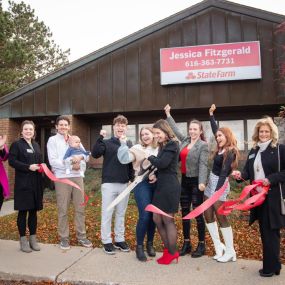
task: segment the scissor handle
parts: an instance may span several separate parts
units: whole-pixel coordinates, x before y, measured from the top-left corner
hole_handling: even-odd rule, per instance
[[[144,168],[144,165],[143,165],[145,161],[146,160],[148,159],[144,158],[141,162],[140,165],[140,169],[138,173],[138,175],[143,175],[146,171],[150,171],[152,169],[153,165],[151,163]]]

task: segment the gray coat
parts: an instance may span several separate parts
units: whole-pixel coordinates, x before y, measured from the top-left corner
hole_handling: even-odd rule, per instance
[[[206,142],[199,139],[194,145],[191,150],[188,154],[186,158],[186,177],[198,177],[198,183],[200,184],[202,183],[206,185],[207,181],[208,173],[208,163],[209,151],[208,146]],[[171,116],[166,119],[172,129],[177,137],[181,141],[180,148],[180,152],[184,148],[191,142],[191,138],[183,135],[179,130],[172,116]]]

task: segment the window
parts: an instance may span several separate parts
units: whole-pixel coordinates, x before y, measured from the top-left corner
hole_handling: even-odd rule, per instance
[[[106,131],[106,133],[107,133],[105,138],[108,139],[106,138],[111,138],[111,137],[113,133],[112,125],[102,125],[102,129]]]
[[[205,121],[201,122],[203,126],[204,134],[207,143],[208,143],[210,152],[211,151],[214,151],[216,147],[216,144],[215,137],[212,132],[211,126],[209,121]]]
[[[241,150],[245,150],[244,141],[245,143],[244,136],[244,121],[242,120],[233,120],[229,121],[219,121],[219,127],[227,127],[231,129],[235,136],[237,140],[237,145],[240,151]]]
[[[127,132],[127,137],[134,145],[137,141],[136,132],[136,125],[128,125]],[[106,138],[110,138],[113,134],[113,130],[112,125],[102,125],[102,129],[106,131],[107,133]]]
[[[185,137],[189,136],[188,135],[188,130],[187,123],[185,122],[180,122],[176,123],[176,124],[181,134]]]
[[[140,132],[141,128],[145,127],[149,127],[152,128],[153,124],[139,124],[138,127],[139,127],[138,132]]]
[[[180,122],[175,124],[177,125],[177,126],[179,130],[183,135],[184,136],[188,136],[188,132],[187,123],[185,122]],[[151,127],[154,125],[152,124],[139,124],[138,135],[138,140],[139,138],[139,133],[142,127]]]
[[[138,141],[136,134],[136,125],[128,125],[127,134],[127,136],[128,140],[132,141],[133,144],[136,144]]]
[[[250,120],[237,120],[223,121],[219,121],[219,127],[227,127],[231,129],[236,137],[238,144],[239,150],[244,151],[245,149],[245,143],[248,144],[248,149],[252,148],[252,143],[251,139],[253,132],[254,127],[257,121],[255,118]],[[127,135],[128,139],[132,141],[133,145],[139,143],[139,133],[142,127],[152,127],[154,124],[134,124],[132,125],[128,125]],[[210,122],[208,121],[202,121],[206,142],[207,142],[211,151],[216,150],[216,143],[215,138],[212,132]],[[176,123],[179,130],[184,136],[188,136],[188,125],[185,121]],[[106,130],[107,134],[107,138],[109,138],[113,135],[112,125],[103,125],[102,129]],[[245,132],[244,127],[246,122],[247,126],[247,132],[245,137]]]
[[[253,144],[252,137],[254,130],[254,128],[258,120],[259,119],[250,119],[252,120],[247,120],[247,142],[246,142],[248,145],[248,150],[250,150],[252,148]]]

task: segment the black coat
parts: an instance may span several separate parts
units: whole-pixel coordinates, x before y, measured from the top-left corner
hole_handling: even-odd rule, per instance
[[[42,157],[39,145],[33,141],[32,144],[34,151],[24,139],[20,139],[12,144],[9,151],[9,165],[15,169],[15,175],[14,198],[14,210],[41,210],[43,207],[43,193],[42,174],[36,171],[29,170],[29,166],[32,164],[38,164],[42,163]]]
[[[133,168],[132,163],[126,164],[121,164],[118,159],[117,154],[118,150],[121,145],[119,139],[115,137],[111,137],[110,139],[105,139],[100,134],[100,136],[93,147],[92,151],[92,155],[94,158],[98,158],[102,156],[104,157],[102,171],[102,183],[126,183],[134,179],[134,172]],[[127,144],[130,148],[132,146],[130,141],[128,141]]]
[[[157,168],[157,182],[156,187],[154,193],[152,204],[164,211],[168,213],[177,213],[178,209],[180,198],[181,189],[179,181],[177,177],[177,173],[179,153],[179,146],[177,142],[173,141],[169,141],[165,146],[161,148],[157,156],[151,156],[147,159]]]
[[[250,225],[262,215],[261,211],[268,211],[269,222],[271,229],[278,229],[285,226],[285,216],[281,215],[281,209],[280,204],[281,202],[280,197],[279,182],[282,185],[283,197],[285,197],[285,145],[279,144],[280,156],[280,166],[281,172],[278,171],[278,151],[277,147],[268,146],[265,151],[261,152],[261,160],[263,169],[266,177],[270,182],[270,189],[266,198],[267,202],[259,206],[251,209],[250,218]],[[248,179],[252,182],[254,179],[254,161],[256,157],[259,147],[255,148],[250,151],[244,168],[242,174],[242,178],[246,180]]]

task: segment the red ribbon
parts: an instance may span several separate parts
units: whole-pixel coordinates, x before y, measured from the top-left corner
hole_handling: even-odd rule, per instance
[[[211,196],[211,197],[206,200],[199,206],[193,210],[188,214],[181,219],[185,219],[184,220],[192,219],[200,215],[207,209],[213,205],[223,194],[227,187],[229,182],[227,180],[222,187]]]
[[[263,203],[269,190],[270,186],[263,186],[263,180],[254,181],[252,185],[247,185],[242,191],[238,199],[226,201],[220,206],[218,210],[218,214],[223,215],[228,215],[234,210],[241,210],[245,211],[260,205]],[[200,215],[207,209],[215,203],[223,194],[227,187],[229,182],[227,180],[222,187],[217,191],[210,198],[205,201],[199,206],[192,211],[182,218],[185,220],[192,219]],[[145,210],[158,214],[173,218],[173,217],[169,215],[155,206],[151,204],[146,206]],[[261,192],[256,191],[256,187],[260,187],[262,188]],[[245,199],[250,193],[252,197]]]
[[[88,203],[89,198],[83,190],[75,183],[68,179],[58,178],[54,176],[54,175],[49,169],[46,165],[47,164],[41,163],[43,164],[39,164],[39,167],[38,172],[42,173],[42,172],[51,180],[55,182],[63,183],[71,186],[77,189],[82,192],[82,193],[84,197],[84,202],[81,204],[79,205],[84,206]]]
[[[245,211],[260,205],[263,203],[269,190],[270,186],[263,186],[263,181],[261,180],[256,180],[258,181],[253,181],[253,184],[245,187],[244,188],[241,193],[237,200],[230,200],[225,202],[220,206],[218,210],[218,214],[223,215],[228,215],[234,210],[240,210]],[[260,187],[262,188],[261,192],[256,191],[256,187]],[[250,197],[245,200],[244,200],[250,193],[252,197]]]
[[[166,216],[170,218],[174,218],[174,217],[161,210],[157,207],[152,204],[148,204],[145,208],[145,211],[147,211],[162,215]]]

